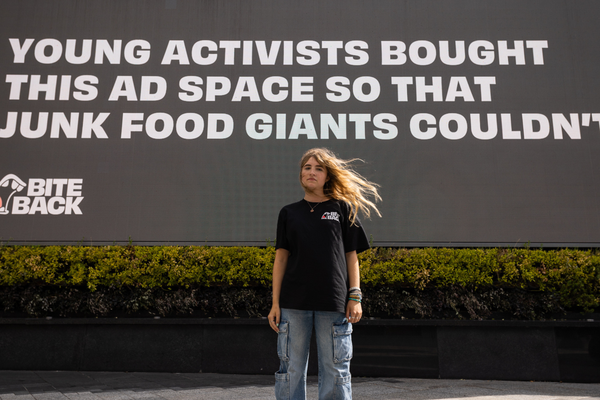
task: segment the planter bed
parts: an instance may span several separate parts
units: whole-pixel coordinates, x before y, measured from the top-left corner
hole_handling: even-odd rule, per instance
[[[202,372],[248,374],[273,374],[278,368],[275,336],[264,319],[224,318],[0,318],[0,370],[52,370]],[[354,326],[354,355],[351,372],[356,376],[403,377],[457,379],[534,380],[600,383],[600,321],[483,321],[368,319]],[[316,354],[313,342],[309,373],[316,374]]]

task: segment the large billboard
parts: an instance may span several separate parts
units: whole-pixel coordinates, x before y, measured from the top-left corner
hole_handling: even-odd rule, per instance
[[[381,186],[381,216],[363,222],[375,245],[516,246],[525,244],[551,246],[598,246],[600,242],[600,73],[600,1],[517,0],[310,0],[306,1],[278,0],[5,0],[0,3],[0,237],[1,243],[104,243],[264,245],[273,242],[279,208],[304,196],[298,180],[300,154],[311,147],[327,147],[343,158],[362,158],[358,171]]]

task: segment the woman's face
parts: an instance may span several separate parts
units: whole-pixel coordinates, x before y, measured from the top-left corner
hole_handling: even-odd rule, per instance
[[[316,191],[323,190],[324,184],[329,180],[326,169],[325,167],[320,165],[314,157],[312,157],[303,165],[301,173],[301,182],[304,188],[310,191]]]

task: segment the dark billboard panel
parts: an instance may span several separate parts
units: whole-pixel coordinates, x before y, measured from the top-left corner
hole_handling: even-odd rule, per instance
[[[381,217],[363,222],[376,245],[503,246],[507,245],[594,246],[600,245],[599,162],[595,152],[600,149],[600,25],[596,21],[600,8],[599,1],[496,1],[464,0],[396,1],[114,0],[9,0],[0,2],[0,240],[4,243],[78,243],[267,244],[274,240],[277,214],[282,206],[302,198],[297,165],[302,152],[313,147],[329,147],[341,157],[365,159],[358,171],[382,187]]]

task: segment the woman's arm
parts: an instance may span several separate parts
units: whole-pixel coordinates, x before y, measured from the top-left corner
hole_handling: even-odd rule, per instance
[[[356,251],[346,253],[346,259],[348,272],[349,282],[350,287],[356,287],[360,288],[360,274],[359,263]],[[362,316],[362,308],[361,303],[355,301],[349,300],[347,304],[346,317],[350,322],[355,323],[359,322]]]
[[[273,291],[273,298],[272,307],[268,317],[269,323],[271,327],[275,332],[279,332],[280,312],[279,301],[282,283],[286,268],[289,255],[289,251],[281,248],[276,250],[275,259],[273,269],[272,285]]]

